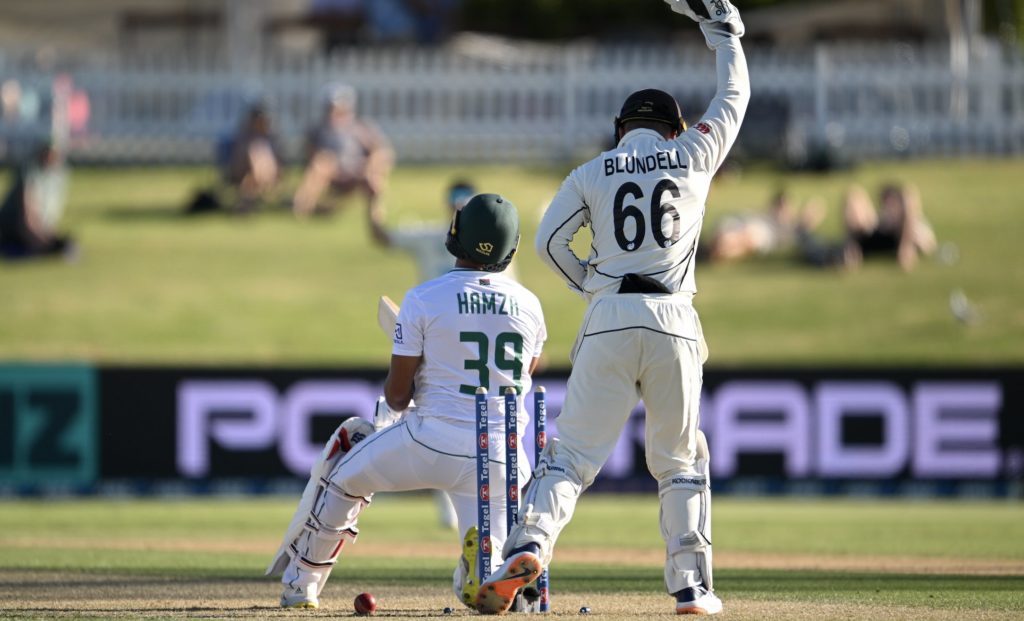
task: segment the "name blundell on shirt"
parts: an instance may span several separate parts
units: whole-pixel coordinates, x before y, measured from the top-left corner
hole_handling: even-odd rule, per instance
[[[457,294],[458,314],[483,314],[518,316],[519,306],[515,297],[496,292],[494,293],[465,292]]]
[[[684,170],[689,167],[680,159],[680,153],[674,149],[670,151],[659,151],[655,154],[638,157],[630,154],[621,153],[603,160],[605,176],[621,173],[630,174],[643,174],[656,170]]]

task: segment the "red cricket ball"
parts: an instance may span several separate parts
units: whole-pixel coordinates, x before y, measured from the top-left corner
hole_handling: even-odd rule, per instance
[[[356,596],[353,603],[355,612],[360,615],[370,615],[377,609],[377,602],[375,598],[372,594],[364,592]]]

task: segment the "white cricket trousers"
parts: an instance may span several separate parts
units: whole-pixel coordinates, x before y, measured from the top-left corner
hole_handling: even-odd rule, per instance
[[[558,534],[571,517],[577,498],[592,482],[611,453],[634,406],[641,397],[646,407],[645,455],[649,471],[658,480],[662,511],[662,534],[667,544],[666,582],[670,592],[710,581],[709,559],[706,580],[699,569],[691,533],[698,532],[710,542],[706,456],[698,461],[697,440],[704,345],[700,324],[689,295],[608,294],[591,302],[573,350],[573,364],[563,408],[557,419],[558,440],[549,444],[549,449],[525,498],[520,523],[506,544],[505,553],[529,543],[539,543],[546,564],[549,560]]]
[[[610,455],[634,406],[642,398],[646,411],[645,453],[648,469],[657,480],[675,473],[694,473],[704,347],[701,326],[689,295],[612,294],[596,299],[589,308],[573,349],[573,365],[563,409],[557,422],[561,448],[574,455],[574,461],[588,486]]]
[[[326,494],[313,510],[314,517],[322,523],[354,529],[362,505],[355,498],[371,499],[376,492],[400,492],[418,490],[443,490],[450,496],[458,518],[460,554],[463,534],[477,522],[477,483],[475,451],[476,428],[473,423],[444,420],[411,412],[398,423],[375,433],[353,447],[330,474],[329,480],[343,495]],[[504,431],[498,420],[491,423],[490,495],[492,552],[492,570],[501,564],[500,550],[505,540]],[[520,446],[520,482],[524,485],[530,474],[529,462]],[[284,577],[285,585],[293,582],[299,566],[294,559]],[[461,591],[462,577],[457,566],[452,585],[457,593]]]

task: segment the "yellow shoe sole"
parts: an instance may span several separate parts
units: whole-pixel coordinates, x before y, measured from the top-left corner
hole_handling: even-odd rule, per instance
[[[476,526],[472,526],[467,531],[464,537],[462,552],[462,562],[465,568],[466,575],[462,590],[462,601],[467,607],[474,608],[479,588],[478,553],[478,531]]]

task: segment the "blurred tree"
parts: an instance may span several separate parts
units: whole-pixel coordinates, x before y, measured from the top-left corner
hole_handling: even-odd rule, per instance
[[[646,35],[668,34],[679,29],[679,22],[666,18],[666,8],[662,3],[651,0],[519,0],[512,2],[505,0],[463,0],[460,23],[464,29],[530,39],[555,40],[583,37],[597,37],[605,39],[630,38]],[[983,0],[986,31],[1009,41],[1024,42],[1024,0]],[[795,3],[826,3],[832,0],[733,0],[741,10],[756,9]]]
[[[679,29],[679,22],[666,18],[667,9],[663,3],[649,0],[519,0],[512,2],[505,0],[464,0],[460,22],[463,29],[531,39],[554,40],[591,36],[605,39],[626,38],[634,39],[639,35],[666,34]],[[799,2],[825,2],[830,0],[733,0],[740,9],[757,8]]]
[[[985,31],[998,35],[1006,42],[1020,44],[1024,43],[1024,0],[990,0],[984,3]]]

